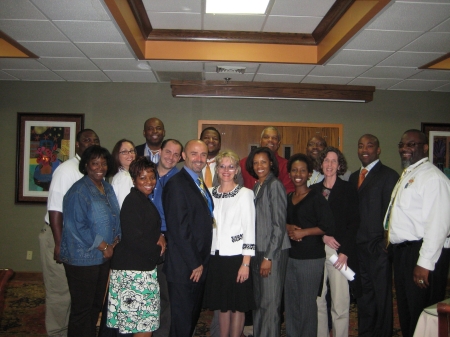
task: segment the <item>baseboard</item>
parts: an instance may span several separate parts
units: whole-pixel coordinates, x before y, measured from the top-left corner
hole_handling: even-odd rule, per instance
[[[14,272],[14,276],[11,279],[11,281],[36,281],[43,282],[43,276],[42,272]]]

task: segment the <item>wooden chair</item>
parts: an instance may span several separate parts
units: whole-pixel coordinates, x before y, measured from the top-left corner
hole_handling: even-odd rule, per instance
[[[448,337],[450,336],[449,331],[449,327],[450,319],[449,321],[450,311],[450,304],[444,303],[438,303],[437,305],[438,319],[438,336],[441,337]]]
[[[2,319],[5,301],[5,293],[6,285],[8,281],[13,275],[14,273],[12,269],[0,269],[0,320]]]

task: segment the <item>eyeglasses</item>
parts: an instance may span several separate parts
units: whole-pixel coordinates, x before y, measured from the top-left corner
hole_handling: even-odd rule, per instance
[[[236,171],[236,167],[232,165],[229,166],[221,165],[218,168],[219,170],[224,171],[229,171],[231,172]]]
[[[123,155],[127,155],[136,154],[136,152],[133,148],[133,150],[128,150],[130,151],[126,150],[120,151],[119,154]]]
[[[398,148],[401,149],[406,146],[408,148],[413,148],[417,146],[418,145],[422,145],[426,143],[413,142],[403,143],[404,142],[399,142],[398,144]]]

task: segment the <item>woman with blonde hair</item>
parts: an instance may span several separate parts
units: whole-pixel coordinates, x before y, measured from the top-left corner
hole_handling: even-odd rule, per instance
[[[210,190],[214,203],[214,212],[215,224],[213,230],[213,239],[204,300],[205,306],[212,310],[219,310],[220,337],[240,337],[244,327],[245,312],[255,308],[250,268],[250,258],[255,255],[255,209],[253,201],[253,192],[237,183],[237,176],[240,172],[239,157],[233,151],[227,150],[219,153],[216,159],[216,173],[220,181],[220,185]]]

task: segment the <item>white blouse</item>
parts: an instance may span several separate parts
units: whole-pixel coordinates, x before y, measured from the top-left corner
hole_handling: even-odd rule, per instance
[[[122,204],[126,196],[130,193],[130,189],[134,186],[130,175],[129,172],[122,168],[120,168],[118,173],[115,174],[112,180],[111,184],[113,188],[119,203],[120,209],[122,206]]]
[[[231,192],[223,193],[218,192],[219,187],[214,187],[210,189],[214,204],[214,217],[216,221],[216,225],[213,229],[213,239],[212,243],[211,254],[215,254],[216,249],[223,256],[244,255],[255,256],[255,217],[254,194],[250,189],[237,185]]]

